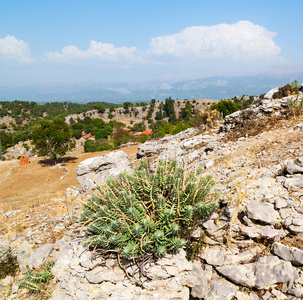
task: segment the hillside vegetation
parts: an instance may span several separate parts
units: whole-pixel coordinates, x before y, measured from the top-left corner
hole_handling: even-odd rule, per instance
[[[248,95],[237,99],[216,101],[199,99],[193,100],[175,100],[168,97],[163,103],[152,99],[150,103],[141,102],[137,103],[125,102],[121,105],[103,102],[92,102],[84,104],[61,102],[51,102],[41,105],[34,102],[18,101],[6,102],[0,102],[0,135],[3,152],[18,143],[22,144],[31,155],[37,154],[52,157],[59,156],[74,148],[77,140],[84,136],[88,139],[83,146],[86,152],[91,152],[115,149],[129,142],[142,143],[151,138],[161,138],[168,134],[175,134],[190,127],[206,124],[210,110],[217,110],[224,116],[252,103],[258,97],[251,97],[247,100]],[[47,123],[49,127],[58,127],[63,118],[67,125],[56,135],[55,140],[65,140],[64,144],[55,150],[53,144],[41,146],[41,139],[48,140],[54,136],[46,138],[46,134],[41,134],[41,128]],[[33,145],[29,145],[29,140],[34,140]],[[146,134],[147,129],[151,130]]]

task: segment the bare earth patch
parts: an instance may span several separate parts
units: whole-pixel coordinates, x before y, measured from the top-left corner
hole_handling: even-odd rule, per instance
[[[5,161],[0,163],[0,210],[7,213],[7,211],[30,207],[44,203],[55,197],[62,196],[68,187],[74,187],[81,188],[77,180],[76,169],[79,163],[82,161],[92,157],[102,156],[107,154],[111,151],[101,151],[103,152],[87,153],[76,155],[69,155],[64,157],[60,160],[61,166],[67,168],[69,172],[67,173],[56,168],[51,168],[54,166],[48,161],[44,160],[40,160],[32,162],[29,165],[17,166],[8,174],[10,169],[19,162],[16,161]],[[131,155],[137,152],[137,145],[122,149],[127,154]],[[6,176],[7,176],[6,180],[2,181]],[[114,150],[118,152],[122,150]]]

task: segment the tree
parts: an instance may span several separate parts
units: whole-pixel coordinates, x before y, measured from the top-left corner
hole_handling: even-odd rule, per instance
[[[166,113],[166,114],[169,118],[169,123],[174,124],[178,121],[177,120],[174,107],[174,100],[170,97],[165,100],[164,109]]]
[[[223,114],[223,118],[224,117],[238,110],[237,106],[234,102],[230,100],[224,100],[226,99],[222,100],[221,100],[217,103],[215,103],[210,106],[211,110],[216,110]]]
[[[182,108],[179,115],[179,120],[182,120],[189,121],[192,115],[192,108],[189,102],[190,101],[186,101],[185,103],[185,107]]]
[[[146,126],[144,122],[142,120],[142,122],[134,124],[134,126],[132,128],[133,132],[134,131],[142,132],[146,130]]]
[[[32,139],[36,149],[37,149],[40,156],[47,156],[52,159],[54,158],[56,159],[61,156],[65,154],[69,147],[71,136],[69,124],[65,123],[65,119],[60,117],[56,117],[52,119],[42,119],[32,130]]]
[[[133,104],[132,102],[125,102],[123,103],[123,107],[126,111],[127,110],[134,105]]]
[[[107,127],[97,129],[96,131],[95,129],[95,137],[96,141],[98,139],[104,139],[108,138],[108,136],[112,134],[113,130],[114,129],[110,126],[105,126]]]

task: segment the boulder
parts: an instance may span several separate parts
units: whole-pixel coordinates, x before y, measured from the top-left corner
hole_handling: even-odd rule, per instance
[[[269,203],[262,203],[252,199],[246,207],[247,211],[247,217],[255,221],[258,221],[267,224],[275,224],[279,222],[280,220],[280,216],[278,212],[274,209],[274,205]]]
[[[98,267],[93,270],[85,273],[85,276],[88,281],[95,284],[97,283],[101,283],[105,281],[109,281],[114,283],[116,282],[123,281],[124,279],[124,274],[123,270],[119,268],[115,268],[114,270],[108,269],[106,269],[102,267]]]
[[[299,266],[303,266],[303,250],[301,250],[295,247],[289,247],[284,245],[280,243],[275,243],[273,246],[273,250],[274,254],[278,256],[284,260],[289,261],[294,265]]]
[[[140,158],[147,156],[147,157],[159,154],[160,153],[164,150],[168,148],[174,148],[173,144],[174,145],[179,147],[176,148],[190,148],[195,146],[196,137],[194,136],[198,131],[194,128],[190,128],[177,134],[172,136],[166,137],[163,138],[156,142],[150,142],[148,141],[138,147],[138,150],[137,157]],[[189,139],[189,141],[185,141],[184,143],[179,145],[179,142],[185,140],[185,139]],[[193,135],[193,142],[190,141],[190,137],[192,137]],[[200,143],[200,141],[197,142]]]
[[[162,143],[158,142],[150,142],[148,141],[138,147],[138,151],[137,156],[139,158],[152,156],[158,154],[162,151],[167,148],[167,144]]]
[[[277,93],[279,90],[279,88],[277,87],[272,89],[264,95],[264,98],[267,99],[272,99],[274,93]]]
[[[278,283],[286,283],[294,280],[294,275],[293,268],[290,262],[286,262],[281,260],[275,256],[265,256],[259,258],[256,263],[252,263],[240,265],[231,265],[219,267],[218,266],[217,271],[228,278],[235,283],[241,285],[246,286],[252,288],[263,289],[267,289],[272,285]]]
[[[216,279],[212,281],[211,285],[211,289],[207,295],[204,299],[207,300],[215,300],[213,299],[220,300],[229,300],[233,298],[237,291],[237,287],[231,283],[223,279]]]
[[[42,246],[35,250],[35,252],[29,257],[28,261],[28,265],[31,270],[36,269],[37,269],[45,262],[53,248],[54,244],[53,243],[49,243]]]
[[[284,187],[291,191],[297,191],[303,188],[303,175],[291,178],[286,178],[286,180],[284,182]]]
[[[286,169],[287,173],[291,175],[298,174],[298,173],[303,174],[303,167],[301,167],[297,165],[294,163],[289,163],[286,167]]]
[[[194,261],[193,264],[193,270],[192,270],[190,283],[192,287],[191,294],[192,297],[199,298],[204,298],[208,292],[210,283],[212,276],[212,267],[205,264],[203,269],[199,261]]]
[[[99,184],[105,183],[108,178],[112,177],[117,178],[120,173],[124,171],[131,173],[131,161],[129,157],[126,153],[122,151],[114,152],[107,155],[88,159],[81,162],[77,167],[77,179],[83,190],[87,192],[91,191]]]
[[[29,258],[33,252],[32,247],[27,241],[23,241],[21,245],[19,246],[17,255],[17,259],[19,266],[20,271],[24,274],[27,269],[27,263]]]

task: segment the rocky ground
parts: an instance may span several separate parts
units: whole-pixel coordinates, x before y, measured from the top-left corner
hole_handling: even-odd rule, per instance
[[[193,238],[203,238],[203,247],[200,254],[192,261],[187,261],[184,250],[177,255],[168,255],[159,260],[148,262],[140,273],[138,266],[127,260],[117,261],[116,256],[104,258],[97,252],[91,253],[81,245],[81,239],[86,231],[74,222],[81,207],[81,200],[87,197],[85,190],[90,191],[94,180],[89,181],[92,175],[102,178],[110,170],[114,176],[114,164],[109,164],[106,158],[98,163],[102,170],[90,161],[78,166],[78,177],[82,176],[81,193],[76,189],[69,189],[66,195],[54,205],[44,209],[40,206],[26,212],[8,211],[2,217],[8,226],[20,228],[19,232],[3,231],[0,244],[0,259],[6,253],[11,252],[17,258],[20,271],[14,276],[8,276],[0,281],[0,294],[6,299],[29,299],[25,289],[18,289],[18,282],[24,278],[23,272],[26,268],[37,269],[48,257],[52,257],[56,263],[51,272],[55,275],[50,288],[50,299],[186,299],[193,298],[210,300],[215,299],[302,299],[303,293],[303,117],[283,118],[288,115],[284,99],[266,99],[249,114],[254,120],[259,119],[271,124],[253,131],[255,135],[236,135],[232,130],[242,117],[237,113],[230,116],[221,127],[202,132],[192,129],[156,142],[148,142],[138,147],[137,159],[148,158],[152,168],[156,165],[155,159],[175,159],[189,171],[198,166],[204,166],[206,174],[212,174],[217,182],[216,187],[221,191],[220,207],[210,218],[203,220],[195,232]],[[28,222],[27,228],[21,228],[26,219],[35,218],[35,226]],[[70,207],[69,211],[60,212],[60,207]],[[63,206],[63,202],[72,202],[73,206]],[[137,161],[129,160],[129,166]]]

